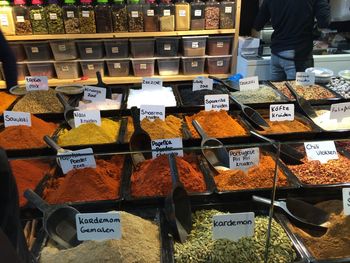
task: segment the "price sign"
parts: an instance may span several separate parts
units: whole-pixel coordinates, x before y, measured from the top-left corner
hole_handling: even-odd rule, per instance
[[[259,81],[258,76],[252,76],[254,77],[250,77],[244,78],[239,80],[239,89],[240,91],[255,90],[259,89]]]
[[[237,169],[245,171],[249,169],[251,167],[256,166],[259,164],[260,158],[260,151],[258,147],[253,148],[237,149],[229,151],[229,157],[230,169],[233,170],[237,170]]]
[[[253,212],[249,212],[245,213],[237,213],[217,215],[213,216],[213,240],[224,239],[228,239],[233,241],[237,241],[243,237],[250,237],[254,235],[254,231],[255,215]]]
[[[26,76],[25,79],[26,90],[29,91],[47,90],[49,89],[48,84],[48,77],[46,76]]]
[[[121,216],[119,212],[111,212],[107,213],[82,213],[76,214],[76,224],[77,236],[78,240],[82,241],[87,240],[98,240],[117,239],[117,240],[121,239]]]
[[[228,111],[229,109],[229,98],[228,94],[216,94],[214,95],[205,95],[204,98],[205,107],[205,111],[212,111],[210,110],[218,111],[223,110]]]
[[[165,106],[163,105],[140,105],[140,121],[141,121],[145,118],[146,118],[152,121],[158,118],[164,121],[165,119]]]
[[[332,104],[330,110],[330,119],[336,119],[339,121],[340,121],[344,118],[350,117],[350,103],[348,102],[344,103],[342,103]]]
[[[294,104],[273,104],[275,105],[270,105],[270,121],[293,121],[294,119],[294,115],[295,111]]]
[[[321,141],[317,142],[305,142],[304,145],[308,159],[309,160],[317,160],[321,162],[321,163],[325,163],[329,160],[336,159],[338,159],[338,156],[334,141]]]
[[[172,150],[174,149],[178,149],[183,148],[182,138],[172,138],[170,139],[165,139],[153,140],[151,141],[152,155],[152,159],[156,158],[161,155],[173,153],[177,156],[183,156],[183,150]]]
[[[192,90],[194,91],[201,90],[212,90],[213,88],[213,80],[208,78],[202,77],[197,77],[197,78],[193,80],[193,86]]]
[[[8,111],[4,111],[3,115],[4,121],[4,125],[5,127],[14,126],[20,126],[22,125],[31,127],[31,114],[26,112],[18,112]]]
[[[311,73],[301,72],[297,72],[296,75],[296,84],[299,85],[305,86],[310,85],[314,85],[315,83],[315,74],[310,72]]]
[[[343,199],[343,207],[344,215],[350,215],[350,188],[344,188],[342,189]]]
[[[162,79],[158,78],[143,78],[142,83],[142,89],[162,89],[163,85],[163,83]]]
[[[96,110],[86,110],[82,111],[74,111],[74,119],[75,127],[79,127],[82,124],[93,123],[99,126],[101,126],[101,120],[100,111]]]
[[[106,97],[106,90],[105,88],[89,86],[85,86],[84,90],[84,94],[83,98],[84,100],[95,101],[105,101]]]
[[[94,157],[92,148],[85,148],[87,149],[83,149],[75,151],[71,151],[63,153],[58,153],[57,156],[63,173],[65,174],[74,169],[81,169],[89,167],[96,168],[96,162]]]

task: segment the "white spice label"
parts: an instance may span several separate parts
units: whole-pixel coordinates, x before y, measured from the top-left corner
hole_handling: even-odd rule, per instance
[[[42,20],[42,17],[40,13],[35,13],[33,17],[35,21],[36,20]]]
[[[77,236],[78,240],[82,241],[87,240],[103,240],[114,239],[118,240],[122,238],[121,227],[121,217],[119,212],[114,211],[107,213],[92,213],[76,214],[76,224]]]
[[[332,104],[330,110],[330,119],[337,119],[335,120],[340,121],[344,118],[350,117],[350,103],[348,102],[344,102],[346,103],[342,103]]]
[[[203,90],[212,90],[213,88],[213,80],[205,77],[198,77],[193,80],[192,91]]]
[[[218,111],[223,110],[228,111],[229,109],[229,98],[228,94],[216,94],[214,95],[205,95],[204,98],[205,107],[205,111],[213,111],[211,110]]]
[[[88,54],[92,54],[93,52],[93,48],[85,48],[85,53]]]
[[[174,153],[177,156],[183,156],[183,152],[182,148],[183,148],[182,138],[173,138],[169,139],[165,139],[153,140],[151,142],[152,153],[152,157],[153,159],[158,157],[161,155]]]
[[[16,16],[16,21],[19,23],[24,23],[25,21],[24,16]]]
[[[143,90],[150,89],[162,89],[163,85],[163,82],[161,78],[150,78],[144,77],[142,80],[142,88]]]
[[[112,47],[111,50],[112,53],[115,54],[119,53],[119,47]]]
[[[194,11],[194,16],[196,17],[200,17],[202,14],[202,10],[199,9]]]
[[[350,215],[350,188],[344,188],[342,189],[343,199],[343,207],[344,215]]]
[[[67,11],[66,14],[67,18],[74,18],[75,17],[74,12],[75,11]]]
[[[146,70],[147,68],[147,64],[140,64],[140,70]]]
[[[171,13],[170,9],[165,9],[163,12],[163,16],[170,16],[171,14]]]
[[[86,110],[82,111],[74,111],[74,119],[75,127],[79,127],[82,124],[93,123],[99,126],[101,126],[101,118],[100,111],[98,110]]]
[[[239,80],[239,89],[240,91],[255,90],[259,89],[259,81],[258,76],[252,76],[254,77],[250,77],[244,78]]]
[[[270,121],[274,122],[275,121],[293,121],[294,119],[295,111],[294,104],[273,104],[271,105],[270,106]]]
[[[166,51],[170,51],[171,49],[171,44],[164,44],[164,50]]]
[[[114,69],[121,69],[121,63],[114,63]]]
[[[179,10],[179,16],[181,17],[185,17],[186,15],[186,10]]]
[[[57,20],[57,13],[49,13],[49,16],[50,20]]]
[[[225,7],[225,13],[232,13],[232,8],[230,5],[229,7]]]
[[[140,15],[139,14],[138,11],[132,11],[131,13],[131,17],[136,18]]]
[[[198,62],[196,61],[192,61],[191,64],[192,69],[193,68],[198,67]]]
[[[0,25],[5,27],[9,26],[9,23],[8,19],[7,14],[0,14]]]
[[[154,16],[154,10],[150,9],[148,10],[147,11],[147,16]]]
[[[61,71],[66,72],[70,71],[69,70],[69,66],[62,66],[61,69]]]
[[[87,148],[83,149],[61,153],[57,153],[57,157],[59,161],[62,172],[65,174],[72,170],[77,169],[83,169],[88,167],[95,168],[96,168],[96,163],[92,148]]]
[[[89,18],[90,16],[90,11],[82,11],[82,17]]]
[[[222,42],[217,42],[216,46],[219,48],[222,48],[224,45],[224,43]]]
[[[301,72],[297,72],[296,75],[296,84],[299,85],[305,86],[310,85],[314,85],[315,83],[315,74],[310,72],[311,73]]]
[[[216,64],[218,68],[219,67],[223,67],[224,65],[224,61],[222,60],[218,60]]]
[[[338,154],[335,146],[334,141],[321,141],[317,142],[305,142],[304,145],[308,159],[308,160],[312,161],[313,160],[317,160],[321,162],[322,163],[327,163],[328,160],[339,159]]]
[[[31,127],[31,114],[27,112],[20,112],[8,111],[4,111],[3,116],[4,121],[4,125],[5,127],[14,126],[20,126],[22,125]]]
[[[29,91],[47,90],[49,89],[48,84],[48,77],[46,76],[26,76],[25,79],[26,90]]]
[[[260,157],[260,151],[258,147],[253,147],[255,148],[234,149],[229,151],[229,161],[230,169],[232,170],[236,170],[238,169],[243,171],[247,171],[251,167],[259,165]]]
[[[85,86],[84,91],[83,99],[85,100],[92,101],[105,101],[106,97],[106,90],[105,88],[90,86]]]
[[[254,230],[255,214],[252,212],[245,213],[237,213],[217,215],[213,215],[213,226],[212,224],[213,238],[214,240],[223,239],[227,239],[233,241],[237,241],[243,237],[250,237],[254,235]]]
[[[199,42],[192,42],[192,46],[191,44],[192,48],[199,48]]]
[[[31,52],[34,53],[39,53],[39,48],[37,47],[31,47]]]
[[[94,68],[94,64],[88,64],[87,67],[88,70],[94,70],[95,66]]]
[[[157,118],[164,121],[165,119],[165,106],[163,105],[140,105],[140,121],[141,121],[145,118],[150,119],[148,120],[153,121]]]
[[[60,44],[62,45],[58,45],[58,50],[62,52],[66,51],[67,49],[65,44]]]

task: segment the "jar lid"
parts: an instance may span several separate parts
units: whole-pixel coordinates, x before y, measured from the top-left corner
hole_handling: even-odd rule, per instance
[[[64,3],[67,4],[74,4],[75,2],[75,0],[64,0]]]
[[[130,0],[130,3],[133,4],[138,4],[141,2],[138,0]]]
[[[124,2],[124,0],[114,0],[114,3],[119,4],[123,4]]]
[[[43,4],[43,0],[32,0],[32,4],[35,5],[42,5]]]
[[[97,3],[104,3],[102,4],[108,3],[108,0],[97,0]]]
[[[14,5],[25,5],[26,3],[26,1],[24,0],[14,0]]]

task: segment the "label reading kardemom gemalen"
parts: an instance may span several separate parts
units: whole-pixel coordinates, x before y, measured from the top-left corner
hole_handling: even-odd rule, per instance
[[[90,167],[92,168],[96,168],[96,163],[92,148],[88,148],[84,149],[62,153],[58,153],[57,156],[63,173],[65,174],[74,169],[82,169]]]
[[[119,212],[111,212],[107,213],[92,213],[76,214],[76,224],[77,236],[78,240],[82,241],[87,240],[98,240],[117,239],[121,239],[121,217]]]
[[[203,90],[212,90],[213,88],[213,80],[208,78],[202,77],[198,77],[194,79],[193,82],[192,90],[194,91]]]
[[[100,111],[98,110],[86,110],[84,111],[74,111],[74,119],[75,127],[79,127],[80,125],[89,123],[93,123],[99,126],[101,126],[101,120]]]
[[[294,108],[294,104],[276,104],[274,105],[270,105],[270,121],[293,121],[294,119],[294,114],[295,110]]]
[[[4,121],[4,125],[5,127],[14,126],[20,126],[22,125],[31,127],[31,117],[30,113],[24,112],[18,112],[8,111],[4,111],[3,115]]]
[[[152,155],[152,159],[156,158],[161,155],[174,153],[177,156],[183,156],[183,150],[181,150],[183,147],[182,138],[172,138],[170,139],[165,139],[153,140],[151,141]],[[178,149],[179,150],[174,150],[174,149]]]
[[[230,169],[233,170],[237,170],[237,169],[245,171],[249,169],[251,167],[259,165],[260,155],[260,151],[258,147],[253,147],[255,148],[250,148],[231,150],[229,152],[229,159]]]
[[[215,95],[205,95],[204,98],[205,107],[205,111],[212,111],[210,110],[218,111],[223,110],[228,111],[229,109],[229,98],[228,94],[217,94]]]
[[[163,105],[140,105],[140,121],[141,121],[145,118],[149,119],[149,120],[153,121],[157,118],[158,118],[164,121],[165,119],[165,106]]]
[[[85,86],[84,90],[84,94],[83,98],[84,100],[93,101],[105,101],[106,97],[106,90],[105,88],[89,86]]]
[[[322,163],[326,163],[328,160],[337,159],[339,158],[337,152],[334,142],[335,141],[320,141],[318,142],[305,142],[304,145],[308,159],[309,160],[317,160],[321,162]]]
[[[254,224],[255,214],[252,212],[245,213],[237,213],[217,215],[213,216],[213,240],[224,239],[228,239],[234,241],[236,241],[243,237],[250,237],[254,235]]]
[[[350,103],[348,102],[344,103],[342,103],[332,104],[330,110],[330,119],[336,119],[339,121],[340,121],[344,118],[350,117]]]

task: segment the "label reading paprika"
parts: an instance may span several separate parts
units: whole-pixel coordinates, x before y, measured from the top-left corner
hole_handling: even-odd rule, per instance
[[[183,152],[182,148],[183,148],[182,138],[173,138],[169,139],[163,139],[153,140],[151,141],[152,155],[153,160],[161,155],[174,153],[176,156],[180,156],[183,157]]]
[[[58,159],[63,173],[65,174],[74,169],[82,169],[90,167],[95,168],[96,168],[96,163],[92,148],[85,148],[87,149],[82,149],[74,151],[69,151],[57,154]]]

